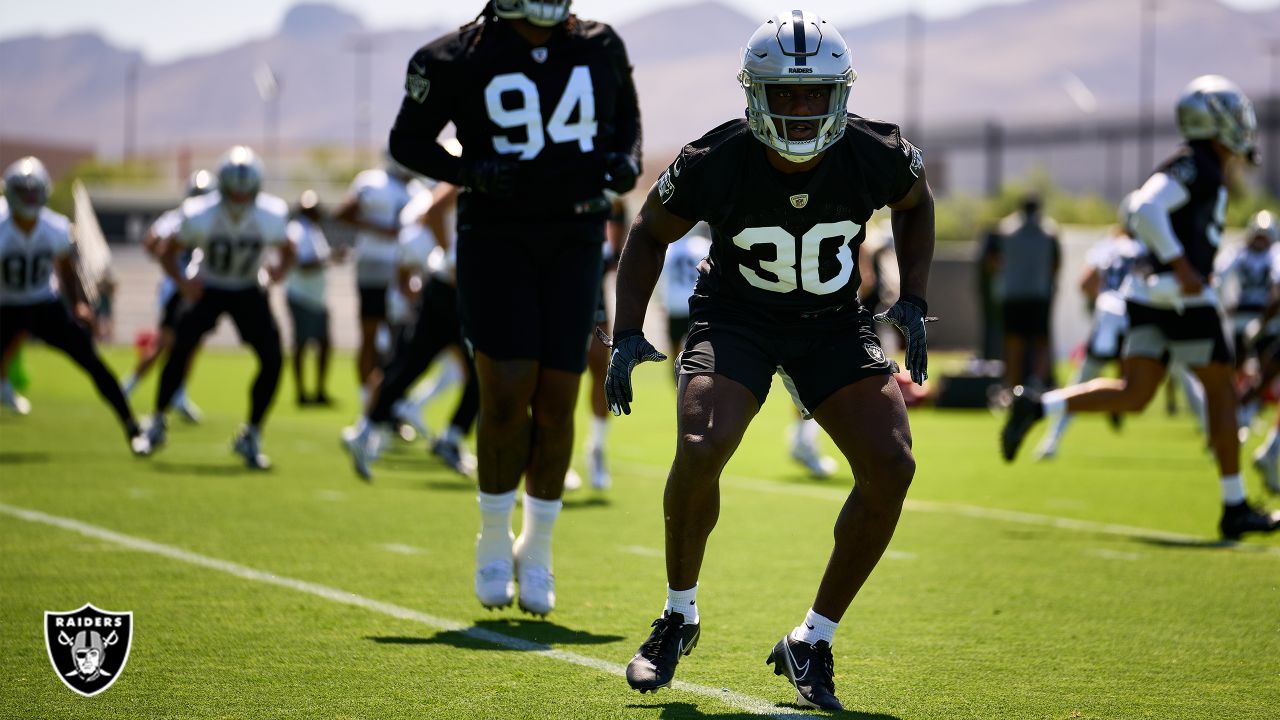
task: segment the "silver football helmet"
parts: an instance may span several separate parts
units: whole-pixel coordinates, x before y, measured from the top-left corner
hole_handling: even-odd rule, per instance
[[[831,146],[843,136],[847,123],[847,102],[850,89],[857,76],[851,64],[850,52],[845,41],[835,27],[811,11],[794,10],[787,14],[776,15],[757,28],[746,46],[738,79],[746,94],[748,123],[755,137],[790,161],[804,162]],[[828,84],[832,86],[827,113],[812,117],[799,117],[776,114],[770,110],[765,87],[775,84]],[[801,121],[819,123],[814,138],[802,140],[790,140],[787,128],[788,122]]]
[[[1242,90],[1229,80],[1219,75],[1204,75],[1195,79],[1184,89],[1177,102],[1176,109],[1177,124],[1180,132],[1188,140],[1214,139],[1235,153],[1244,156],[1251,156],[1256,148],[1257,121],[1252,103]]]
[[[212,175],[208,170],[201,169],[192,173],[188,179],[186,187],[186,197],[196,197],[206,194],[215,190],[214,179]]]
[[[238,145],[231,148],[220,162],[217,171],[218,189],[224,202],[233,205],[246,206],[252,204],[261,188],[263,171],[261,164],[253,150],[246,146]]]
[[[34,219],[48,202],[51,184],[50,178],[42,162],[34,156],[26,156],[12,163],[4,172],[4,194],[11,213],[17,217],[28,220]]]
[[[1253,239],[1266,238],[1266,245],[1273,245],[1280,240],[1280,230],[1277,226],[1277,217],[1269,211],[1262,210],[1252,216],[1249,222],[1245,236],[1246,241],[1252,243]]]
[[[550,27],[558,24],[568,17],[571,0],[493,0],[495,13],[499,18],[508,19],[524,19],[533,24],[543,27]]]

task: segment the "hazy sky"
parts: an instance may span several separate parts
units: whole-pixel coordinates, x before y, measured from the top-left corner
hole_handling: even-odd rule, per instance
[[[0,39],[33,33],[60,34],[72,31],[93,30],[104,34],[110,41],[125,48],[142,50],[149,61],[160,62],[235,44],[249,37],[269,36],[279,24],[287,9],[302,0],[216,0],[212,2],[192,2],[188,0],[50,0],[46,3],[27,0],[0,0]],[[353,11],[372,29],[439,24],[460,24],[475,15],[483,6],[483,0],[322,0]],[[983,5],[1018,2],[1022,0],[887,0],[851,3],[846,0],[803,0],[799,5],[848,22],[870,20],[900,13],[913,5],[932,18],[953,15]],[[692,0],[574,0],[575,11],[584,16],[617,24],[659,8],[687,4]],[[784,0],[718,0],[762,19],[797,3]],[[1246,9],[1276,7],[1280,0],[1221,0],[1224,4]]]

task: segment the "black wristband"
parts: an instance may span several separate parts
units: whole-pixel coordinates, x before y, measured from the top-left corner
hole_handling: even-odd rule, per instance
[[[916,307],[920,310],[922,316],[927,315],[928,305],[927,301],[917,296],[906,294],[900,296],[899,302],[904,302],[912,305]]]
[[[630,329],[616,332],[613,336],[612,339],[615,344],[621,340],[635,336],[643,336],[643,331],[639,329]]]

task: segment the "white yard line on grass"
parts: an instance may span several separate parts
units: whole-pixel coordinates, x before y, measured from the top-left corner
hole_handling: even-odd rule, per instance
[[[439,617],[347,592],[336,588],[278,575],[235,563],[191,552],[181,548],[127,535],[72,519],[0,503],[0,513],[30,522],[52,526],[139,551],[222,572],[240,578],[297,591],[335,602],[383,614],[397,619],[414,622],[444,631],[455,632],[501,647],[535,653],[547,658],[619,676],[625,676],[625,666],[557,649],[546,645],[472,626],[466,623]],[[812,720],[812,715],[787,710],[765,700],[741,693],[676,680],[672,688],[712,698],[744,712],[789,720]]]
[[[915,500],[908,498],[903,507],[909,511],[954,515],[1080,532],[1142,539],[1166,544],[1193,547],[1212,545],[1235,551],[1268,555],[1280,557],[1280,547],[1228,541],[1217,542],[1206,537],[1145,528],[955,503]],[[810,485],[799,485],[741,475],[723,475],[721,483],[767,493],[821,498],[843,502],[849,493],[846,487]],[[666,478],[668,468],[636,463],[615,463],[615,469]]]

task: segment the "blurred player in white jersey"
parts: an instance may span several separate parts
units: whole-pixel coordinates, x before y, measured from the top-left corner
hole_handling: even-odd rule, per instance
[[[143,352],[137,365],[122,383],[126,395],[130,395],[141,380],[165,353],[169,352],[173,345],[178,320],[188,307],[188,303],[179,291],[173,279],[164,273],[158,289],[158,305],[160,309],[160,320],[153,341]],[[143,241],[145,251],[158,261],[163,248],[176,234],[182,222],[182,209],[180,205],[164,213],[152,223]],[[215,191],[215,178],[206,170],[197,170],[188,179],[185,196],[188,200]],[[174,395],[172,408],[189,422],[198,423],[201,417],[200,409],[190,400],[184,383]],[[192,253],[183,253],[178,263],[184,275],[196,267]]]
[[[154,447],[164,443],[166,432],[165,412],[186,376],[189,356],[224,313],[230,315],[243,342],[250,345],[259,359],[259,372],[253,383],[248,421],[234,440],[233,448],[251,469],[269,469],[271,461],[261,453],[261,427],[275,395],[282,366],[282,351],[278,328],[259,278],[269,248],[278,250],[278,259],[266,266],[267,279],[275,283],[284,278],[295,258],[295,250],[287,235],[288,207],[284,200],[261,192],[262,168],[255,153],[246,146],[234,146],[220,163],[217,172],[218,192],[188,200],[183,207],[183,220],[175,238],[162,252],[162,265],[192,306],[177,324],[175,343],[163,371],[149,437]],[[194,277],[186,276],[176,261],[183,249],[200,249],[203,255]]]
[[[309,188],[300,195],[296,216],[288,224],[287,233],[296,250],[297,260],[286,281],[286,295],[293,328],[293,368],[298,405],[328,406],[332,402],[326,391],[327,374],[331,350],[326,274],[328,265],[341,257],[333,253],[319,224],[321,213],[318,195]],[[314,347],[317,368],[314,393],[306,393],[303,370],[305,350],[310,346]]]
[[[92,378],[100,396],[109,403],[125,430],[132,452],[137,455],[150,454],[150,444],[140,429],[119,385],[96,351],[91,334],[93,312],[86,300],[74,265],[70,221],[46,207],[51,184],[43,164],[35,157],[24,157],[12,164],[4,173],[5,195],[9,212],[0,217],[0,353],[7,352],[23,332],[29,333],[63,352]],[[66,297],[74,309],[74,318],[62,301]]]
[[[1233,328],[1236,353],[1236,369],[1242,383],[1248,385],[1250,379],[1258,376],[1258,350],[1275,338],[1280,327],[1280,319],[1270,317],[1264,326],[1263,313],[1280,283],[1280,259],[1275,244],[1280,232],[1277,228],[1275,216],[1268,211],[1261,211],[1252,217],[1246,231],[1243,245],[1224,257],[1217,268],[1215,282],[1234,291],[1235,302],[1230,305],[1227,313]],[[1249,426],[1258,409],[1258,397],[1252,396],[1241,400],[1238,421],[1242,438],[1247,437]]]
[[[360,342],[357,364],[362,406],[367,394],[363,387],[377,365],[377,339],[379,328],[387,323],[387,293],[395,278],[398,241],[401,228],[400,215],[413,194],[409,186],[412,180],[407,170],[388,158],[385,167],[366,170],[358,174],[351,184],[348,196],[335,212],[335,218],[356,228],[355,253],[355,270],[360,302]]]

